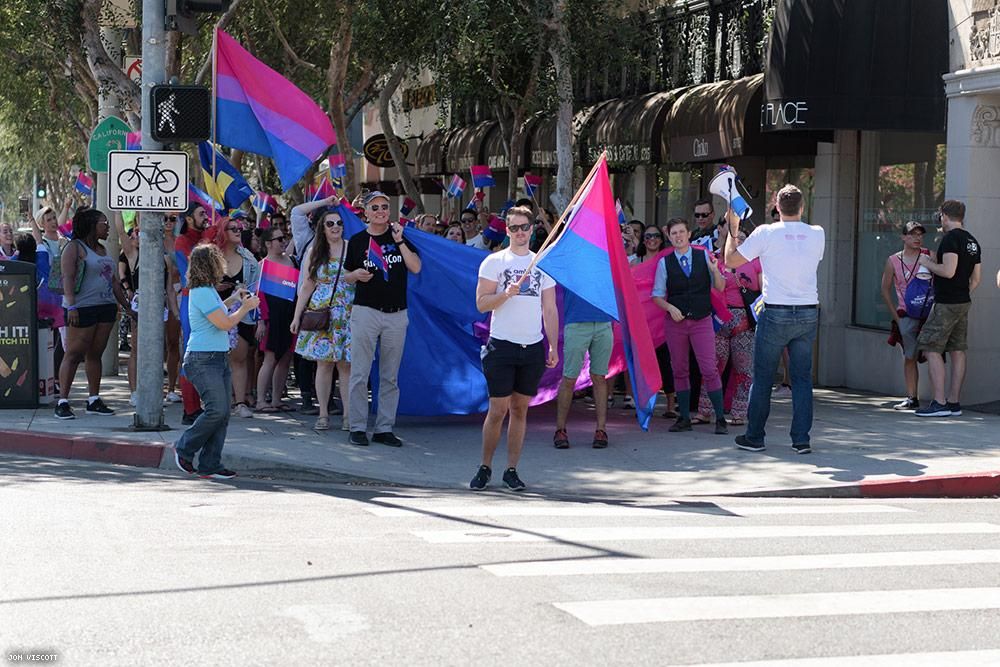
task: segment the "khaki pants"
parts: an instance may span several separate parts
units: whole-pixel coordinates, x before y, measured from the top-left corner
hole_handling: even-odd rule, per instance
[[[399,401],[398,371],[403,352],[408,322],[407,310],[391,313],[385,313],[369,307],[356,305],[352,308],[350,323],[351,331],[351,371],[349,385],[349,417],[350,431],[367,431],[368,415],[368,381],[376,349],[379,350],[379,377],[378,410],[373,433],[392,432]]]

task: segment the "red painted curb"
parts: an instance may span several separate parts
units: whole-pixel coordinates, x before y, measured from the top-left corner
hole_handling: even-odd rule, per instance
[[[935,476],[904,480],[862,482],[858,485],[862,497],[870,498],[905,497],[939,497],[960,498],[1000,496],[1000,471],[953,475]]]
[[[165,450],[169,445],[158,443],[115,440],[90,436],[77,436],[39,432],[0,430],[0,453],[9,453],[110,463],[140,467],[159,468]]]

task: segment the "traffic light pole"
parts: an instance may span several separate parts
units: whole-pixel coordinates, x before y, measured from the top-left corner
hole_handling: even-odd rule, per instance
[[[164,216],[162,212],[144,212],[140,214],[139,311],[139,331],[137,357],[137,403],[133,427],[138,430],[161,430],[165,428],[163,419],[164,309],[164,264],[163,260]],[[155,84],[166,83],[166,69],[165,9],[163,0],[142,0],[142,90],[141,94],[142,150],[161,150],[161,144],[153,140],[151,135],[152,112],[149,92]]]

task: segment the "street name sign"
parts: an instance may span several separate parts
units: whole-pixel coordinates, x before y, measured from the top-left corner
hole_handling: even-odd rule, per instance
[[[108,154],[109,172],[108,207],[112,210],[172,211],[185,210],[188,206],[188,167],[189,159],[187,153],[179,151],[113,151]]]

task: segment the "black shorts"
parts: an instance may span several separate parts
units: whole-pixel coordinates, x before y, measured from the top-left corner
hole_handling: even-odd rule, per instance
[[[255,336],[256,334],[256,324],[248,324],[241,322],[238,324],[237,331],[238,335],[252,348],[254,348],[256,344]]]
[[[119,306],[116,304],[105,304],[101,305],[78,308],[75,310],[78,313],[79,321],[75,328],[87,328],[100,323],[114,323],[118,313]],[[64,308],[65,321],[69,327],[69,311]]]
[[[490,397],[497,398],[509,397],[514,392],[527,396],[534,396],[537,392],[540,381],[545,370],[546,352],[544,340],[527,346],[498,339],[491,338],[481,350],[482,366],[487,383]]]

